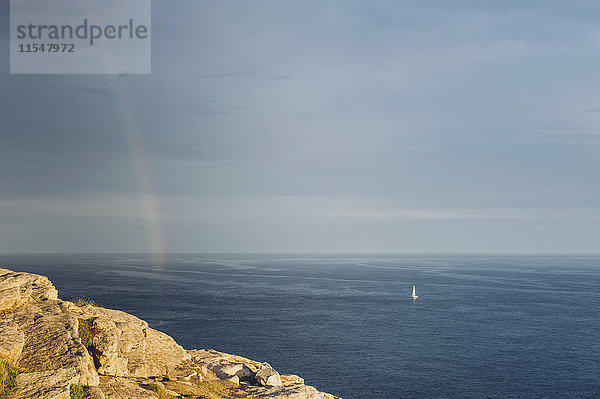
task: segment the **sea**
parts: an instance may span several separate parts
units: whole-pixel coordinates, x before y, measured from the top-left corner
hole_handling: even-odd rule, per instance
[[[47,275],[58,289],[61,298],[89,297],[106,307],[123,310],[149,322],[149,326],[169,334],[185,348],[211,348],[270,363],[277,371],[301,375],[308,384],[346,399],[397,398],[600,398],[600,255],[460,255],[330,254],[169,254],[162,256],[135,254],[45,255],[0,255],[0,265],[10,269]],[[415,284],[419,299],[408,298]]]

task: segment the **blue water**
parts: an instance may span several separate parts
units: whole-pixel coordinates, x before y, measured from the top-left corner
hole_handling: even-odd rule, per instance
[[[268,362],[281,372],[303,375],[307,383],[347,399],[388,398],[600,398],[600,256],[316,255],[236,255],[172,254],[162,266],[149,255],[42,255],[0,256],[0,264],[11,269],[48,275],[64,298],[89,296],[107,307],[122,309],[148,321],[151,327],[167,332],[186,348],[212,348]],[[417,284],[418,301],[408,299],[413,284]]]

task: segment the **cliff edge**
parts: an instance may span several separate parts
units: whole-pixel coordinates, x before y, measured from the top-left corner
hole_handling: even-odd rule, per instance
[[[57,291],[47,277],[0,268],[0,385],[0,397],[3,391],[10,391],[10,398],[17,399],[122,398],[133,399],[160,398],[266,398],[333,399],[337,398],[304,384],[304,380],[296,375],[281,375],[268,364],[208,349],[186,350],[176,343],[173,338],[149,327],[146,322],[122,311],[106,309],[89,302],[70,302],[59,299]]]

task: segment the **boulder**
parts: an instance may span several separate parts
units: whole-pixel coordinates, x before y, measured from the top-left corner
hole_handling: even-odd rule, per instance
[[[121,311],[102,308],[90,305],[85,305],[79,309],[72,310],[81,318],[92,321],[94,330],[93,345],[93,350],[99,374],[132,377],[148,377],[167,376],[173,373],[177,365],[189,358],[187,352],[168,335],[150,328],[146,322],[136,317]]]
[[[5,269],[0,268],[0,311],[4,311],[14,309],[26,303],[52,300],[56,300],[58,296],[57,291],[47,277],[28,273],[15,272]]]
[[[78,335],[78,319],[72,314],[65,312],[60,302],[55,301],[33,304],[27,304],[20,307],[13,312],[13,321],[18,325],[18,329],[24,334],[24,342],[20,356],[16,364],[21,369],[34,371],[47,370],[55,370],[65,368],[74,368],[80,375],[80,384],[98,385],[98,377],[91,357],[82,343]]]
[[[290,386],[272,387],[244,386],[242,391],[249,397],[259,397],[265,399],[340,399],[333,395],[318,391],[315,387],[302,384],[295,384]]]
[[[258,371],[255,376],[255,380],[258,385],[269,387],[275,387],[282,386],[282,382],[279,373],[272,368],[269,364],[265,363]]]
[[[297,375],[289,374],[285,374],[280,376],[281,377],[282,383],[284,386],[296,384],[304,384],[304,379]]]
[[[233,363],[227,363],[219,365],[213,365],[212,370],[218,378],[223,380],[227,380],[238,383],[241,381],[251,381],[255,374],[246,364],[242,363],[235,362]]]

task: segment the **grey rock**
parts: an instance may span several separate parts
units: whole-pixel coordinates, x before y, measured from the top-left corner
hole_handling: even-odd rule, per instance
[[[244,392],[250,397],[255,397],[275,399],[334,399],[338,398],[333,395],[321,392],[314,387],[301,384],[293,384],[293,385],[278,387],[268,387],[248,386],[243,388]]]
[[[29,399],[33,398],[56,399],[70,399],[70,393],[69,388],[71,384],[79,383],[80,377],[75,368],[58,368],[60,369],[20,373],[17,379],[17,387],[10,399]]]
[[[268,387],[275,387],[282,386],[281,378],[278,372],[273,369],[270,365],[265,363],[258,371],[255,376],[255,380],[257,384]]]
[[[104,399],[106,398],[103,392],[100,387],[96,386],[92,386],[94,387],[89,387],[87,390],[87,394],[89,395],[90,399]]]
[[[20,330],[15,322],[8,318],[0,319],[0,358],[8,361],[13,364],[17,363],[23,348],[25,341],[25,334]]]
[[[154,382],[148,379],[128,377],[119,377],[101,376],[99,388],[102,390],[106,398],[116,398],[139,399],[157,399],[159,394],[144,387],[147,387]]]
[[[68,369],[76,370],[79,377],[78,383],[90,385],[98,385],[98,376],[94,367],[93,360],[81,342],[78,336],[78,319],[72,314],[65,312],[59,301],[50,301],[34,304],[25,304],[16,309],[12,314],[12,321],[18,326],[18,330],[24,334],[24,343],[16,364],[20,369],[28,371],[38,371]]]
[[[47,277],[28,273],[22,273],[0,268],[0,311],[12,309],[29,302],[36,302],[52,300],[56,300],[59,294]]]
[[[304,379],[297,375],[289,374],[284,374],[280,376],[283,384],[284,386],[296,384],[304,384]]]
[[[97,352],[98,373],[119,376],[144,377],[167,376],[173,373],[177,365],[189,358],[188,353],[168,335],[150,328],[146,322],[136,317],[121,311],[108,309],[87,305],[81,309],[81,317],[93,320],[94,328],[97,332],[93,339],[94,348]]]

